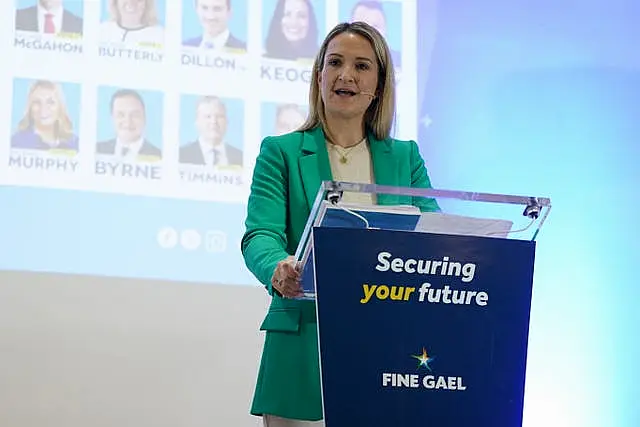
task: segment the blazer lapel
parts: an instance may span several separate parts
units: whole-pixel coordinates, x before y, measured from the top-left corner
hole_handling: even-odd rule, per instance
[[[391,140],[378,140],[370,132],[368,136],[370,143],[370,147],[375,183],[379,185],[392,186],[397,186],[398,182],[397,159],[393,156]],[[383,205],[396,204],[398,199],[397,195],[377,194],[377,203]]]
[[[299,165],[301,177],[309,209],[313,206],[322,181],[329,181],[333,179],[326,146],[325,135],[321,128],[317,128],[303,133],[302,150],[302,154],[299,160]]]

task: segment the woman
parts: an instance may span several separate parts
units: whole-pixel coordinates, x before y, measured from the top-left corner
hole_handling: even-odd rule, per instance
[[[318,27],[313,6],[309,0],[279,0],[271,20],[265,44],[265,56],[269,58],[287,60],[312,59],[317,50]]]
[[[11,144],[12,148],[23,149],[41,150],[45,151],[52,150],[68,150],[72,152],[77,152],[79,148],[78,136],[74,133],[73,124],[66,107],[63,91],[58,84],[50,81],[38,80],[33,83],[27,95],[27,104],[25,114],[19,122],[17,131],[12,137]]]
[[[263,417],[266,426],[288,426],[323,425],[308,422],[322,420],[322,414],[315,306],[313,301],[294,299],[300,293],[299,272],[291,256],[295,251],[321,181],[331,179],[399,186],[430,187],[430,180],[415,142],[395,140],[389,137],[395,110],[394,74],[388,47],[380,33],[368,24],[357,22],[339,24],[326,37],[315,60],[312,72],[309,113],[307,120],[296,133],[264,138],[255,166],[242,249],[247,267],[266,287],[273,299],[260,330],[266,330],[266,340],[251,413]],[[345,194],[345,201],[387,204],[415,204],[425,211],[438,210],[436,202],[428,199],[414,200],[408,197],[386,197],[376,201],[374,197]]]
[[[126,43],[144,45],[148,47],[161,47],[164,43],[164,31],[163,27],[159,25],[157,16],[155,0],[108,0],[108,4],[110,19],[100,24],[100,38],[102,42],[119,43]]]

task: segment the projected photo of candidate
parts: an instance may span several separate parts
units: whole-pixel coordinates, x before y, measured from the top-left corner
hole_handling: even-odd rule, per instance
[[[248,13],[245,0],[186,0],[183,10],[183,45],[196,48],[242,52],[246,50],[246,43],[241,38],[246,38]]]
[[[78,84],[65,83],[64,89],[61,84],[45,80],[32,81],[17,79],[14,83],[14,114],[20,115],[11,139],[11,147],[15,149],[48,150],[65,150],[78,151],[78,137],[74,129],[74,124],[79,122],[79,110],[75,107],[72,115],[69,111],[69,107],[80,105],[80,89]],[[68,105],[66,98],[70,98]],[[65,91],[69,96],[65,97]]]
[[[103,0],[102,7],[102,21],[99,28],[99,38],[101,42],[116,43],[139,44],[151,46],[162,46],[164,42],[164,28],[162,24],[164,17],[164,0]]]
[[[269,58],[286,60],[313,59],[319,47],[319,33],[318,22],[324,22],[318,18],[318,10],[314,5],[320,8],[325,8],[324,1],[298,0],[277,0],[275,7],[268,26],[268,31],[266,35],[264,56]],[[272,2],[263,2],[263,8],[266,17],[269,9],[268,4]]]
[[[268,136],[273,135],[278,136],[293,132],[301,126],[305,120],[307,115],[307,111],[303,106],[289,103],[283,104],[276,104],[268,103],[263,105],[263,136]]]
[[[179,157],[180,163],[184,164],[201,165],[210,167],[243,166],[243,152],[238,146],[242,144],[242,125],[241,104],[236,104],[235,114],[229,114],[226,102],[216,96],[204,96],[196,99],[193,107],[186,106],[191,101],[187,95],[183,100],[182,106],[183,112],[181,123],[181,135],[184,145],[180,148]]]
[[[100,136],[108,132],[115,135],[111,138],[97,143],[96,148],[96,154],[110,155],[120,160],[127,161],[143,160],[148,161],[158,161],[162,155],[162,151],[144,136],[148,125],[155,127],[159,135],[161,131],[161,115],[158,111],[152,116],[148,115],[146,103],[142,95],[137,91],[129,89],[121,89],[114,92],[109,101],[109,115],[111,119],[110,129],[105,127],[106,120],[99,120],[98,131]],[[105,118],[104,107],[100,110],[98,117]]]
[[[75,1],[51,0],[18,0],[17,3],[15,17],[15,29],[19,31],[34,32],[44,34],[54,35],[62,33],[71,34],[83,34],[83,7],[82,2]]]
[[[402,34],[402,4],[399,2],[387,2],[376,0],[341,0],[341,15],[343,19],[352,22],[360,21],[368,24],[377,29],[386,40],[390,49],[394,67],[401,68],[401,55],[400,50]],[[396,29],[390,32],[390,28]]]

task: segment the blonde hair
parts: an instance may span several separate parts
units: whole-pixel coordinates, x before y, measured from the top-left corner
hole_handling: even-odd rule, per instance
[[[157,13],[156,9],[155,0],[145,0],[145,10],[142,16],[141,23],[144,27],[153,26],[158,24]],[[109,0],[109,12],[111,17],[115,22],[120,23],[120,15],[118,10],[117,5],[118,0]]]
[[[370,42],[374,51],[378,67],[378,82],[376,90],[376,95],[364,115],[363,123],[366,131],[370,132],[379,140],[389,139],[395,115],[395,75],[389,48],[383,36],[373,27],[363,22],[354,22],[352,23],[340,23],[329,32],[322,44],[313,64],[309,95],[309,112],[306,120],[298,130],[305,131],[321,126],[326,134],[327,128],[327,121],[318,80],[319,76],[323,69],[326,54],[329,44],[333,38],[343,33],[350,33],[360,35]]]
[[[65,140],[73,136],[73,125],[68,113],[63,93],[59,85],[53,82],[45,80],[38,80],[33,83],[30,88],[27,95],[27,103],[24,114],[18,125],[18,130],[24,130],[33,129],[34,123],[31,112],[33,101],[33,95],[37,90],[42,89],[51,91],[58,104],[57,118],[55,125],[55,129],[56,137],[61,140]]]

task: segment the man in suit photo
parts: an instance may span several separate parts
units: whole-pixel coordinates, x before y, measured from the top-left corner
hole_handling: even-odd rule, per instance
[[[61,33],[78,34],[83,34],[83,19],[64,9],[63,0],[36,0],[36,5],[21,9],[16,10],[15,21],[15,29],[19,31],[37,32],[44,34],[57,34]]]
[[[96,146],[96,154],[112,155],[124,160],[134,161],[144,156],[150,160],[159,160],[162,156],[161,150],[145,139],[144,132],[146,125],[146,111],[144,101],[138,92],[127,89],[123,89],[116,92],[111,99],[111,113],[116,137],[107,141],[99,142]]]
[[[198,36],[183,41],[183,46],[196,47],[207,49],[223,50],[227,49],[234,50],[246,50],[246,43],[233,35],[230,31],[228,25],[232,13],[231,4],[231,0],[194,0],[196,12],[202,27],[202,34]]]
[[[243,166],[243,152],[239,149],[225,143],[224,139],[228,125],[228,118],[225,104],[219,98],[212,96],[204,96],[197,102],[195,126],[198,132],[197,140],[189,143],[180,149],[179,160],[181,164],[205,165],[210,167],[229,166]]]

